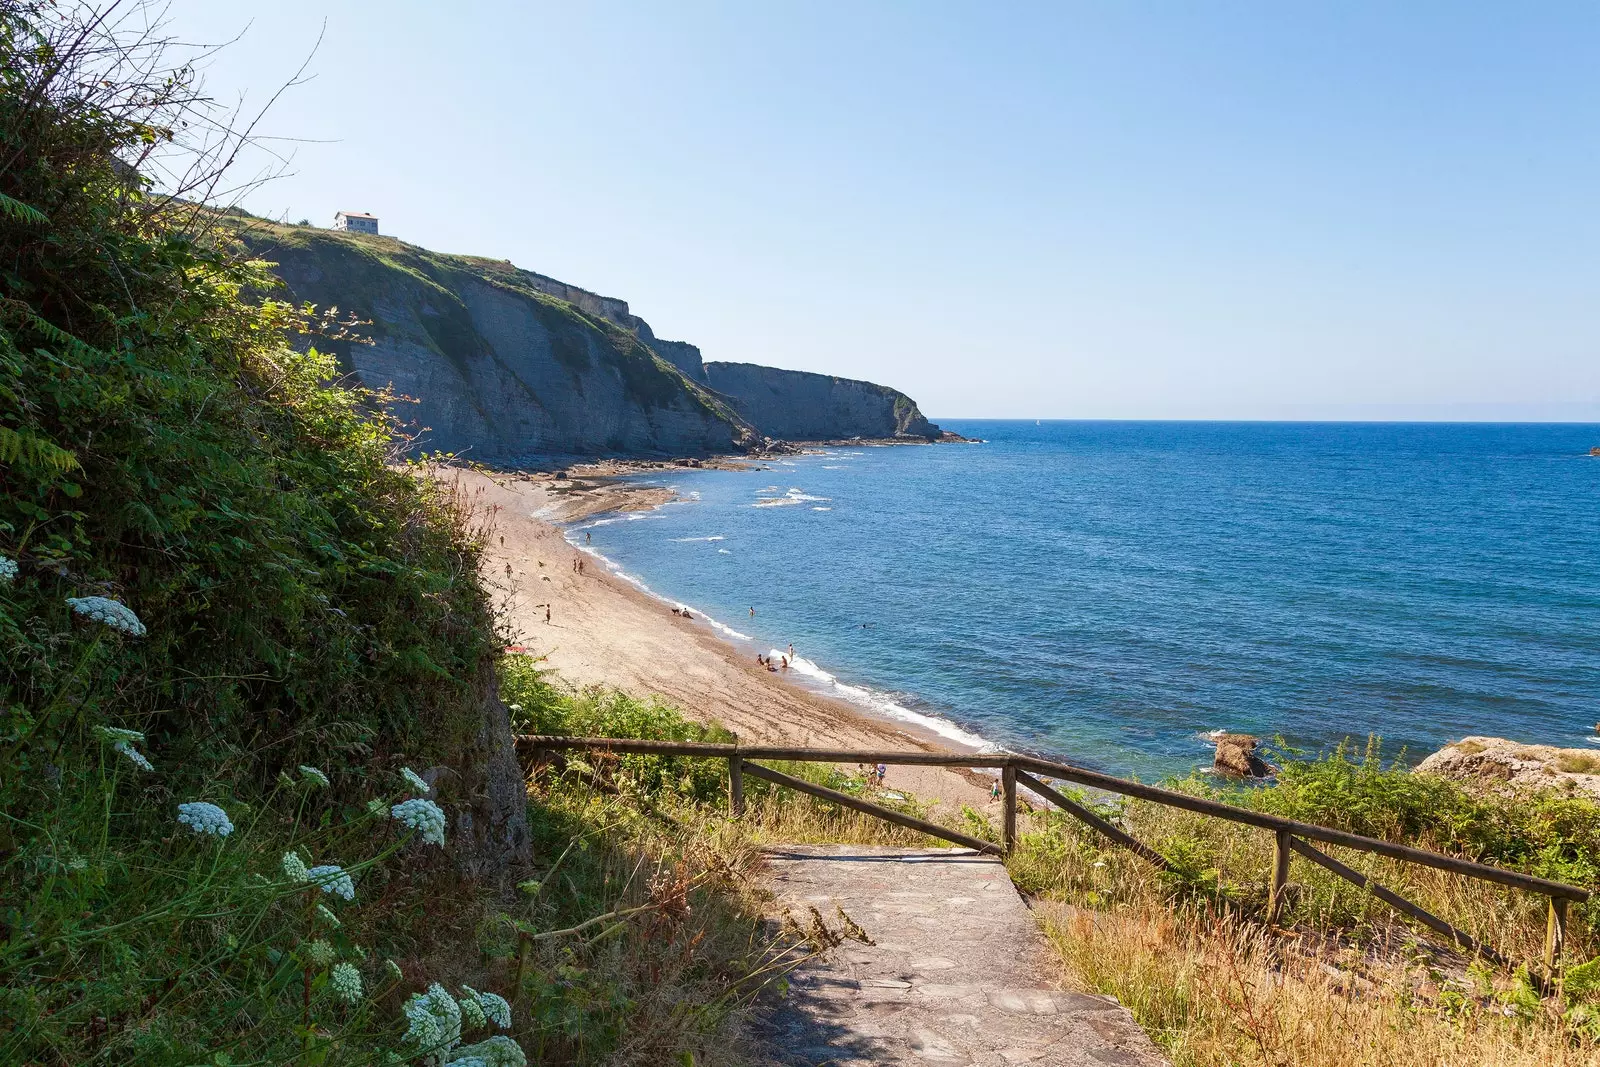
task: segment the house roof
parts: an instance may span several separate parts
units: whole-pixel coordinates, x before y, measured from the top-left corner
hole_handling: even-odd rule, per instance
[[[375,215],[363,212],[353,212],[341,211],[336,213],[336,217],[341,216],[349,218],[360,218],[371,219],[375,221],[379,218]]]

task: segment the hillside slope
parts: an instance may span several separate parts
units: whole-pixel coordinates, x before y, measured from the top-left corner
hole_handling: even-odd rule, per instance
[[[745,448],[765,437],[816,441],[852,437],[939,439],[939,430],[925,419],[910,398],[888,387],[825,375],[731,363],[703,363],[700,349],[688,342],[663,340],[623,302],[499,260],[435,253],[395,239],[249,220],[240,223],[241,237],[254,255],[270,262],[294,299],[353,315],[365,323],[357,332],[371,342],[331,341],[342,365],[372,388],[389,387],[416,403],[397,403],[396,414],[417,433],[421,449],[460,452],[486,462],[512,462],[566,455],[704,454]]]
[[[912,437],[931,441],[940,438],[941,430],[925,418],[911,398],[894,389],[868,382],[808,372],[777,369],[744,363],[713,362],[704,364],[704,381],[742,417],[766,435],[793,440]]]
[[[439,254],[390,238],[346,234],[306,227],[286,227],[253,220],[240,233],[253,254],[273,263],[293,298],[358,316],[371,343],[333,342],[342,365],[374,388],[389,386],[416,403],[397,405],[397,413],[420,437],[421,448],[465,453],[478,460],[505,461],[556,454],[689,454],[730,451],[751,435],[732,410],[646,346],[636,325],[621,325],[606,315],[627,315],[595,296],[499,261]]]

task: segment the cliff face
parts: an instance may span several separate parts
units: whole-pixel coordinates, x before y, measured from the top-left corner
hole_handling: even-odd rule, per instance
[[[501,463],[561,455],[705,454],[747,447],[763,436],[793,440],[896,437],[936,440],[940,433],[904,394],[873,383],[737,363],[705,363],[695,344],[659,339],[628,304],[498,260],[436,253],[390,238],[250,221],[239,234],[254,256],[272,262],[295,302],[309,302],[364,321],[357,333],[372,342],[318,341],[336,351],[345,367],[372,388],[390,387],[413,402],[397,403],[396,412],[426,450],[464,453],[472,459]]]
[[[243,237],[253,254],[274,262],[293,299],[336,308],[370,323],[356,332],[370,336],[372,344],[333,342],[342,362],[371,387],[387,386],[417,402],[397,404],[397,414],[415,430],[428,427],[418,444],[425,449],[462,452],[474,459],[501,462],[555,454],[693,454],[732,450],[752,434],[731,409],[658,355],[640,337],[638,327],[620,324],[610,317],[629,318],[626,304],[565,286],[560,297],[549,292],[562,284],[496,261],[436,254],[389,238],[340,234],[322,230],[253,224]]]
[[[897,390],[867,382],[807,372],[776,369],[743,363],[705,362],[704,382],[764,435],[794,440],[913,437],[931,441],[939,438],[941,431],[924,417],[913,400]]]

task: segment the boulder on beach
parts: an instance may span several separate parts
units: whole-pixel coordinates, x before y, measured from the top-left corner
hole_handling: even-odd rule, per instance
[[[1262,778],[1271,776],[1276,770],[1255,754],[1260,739],[1248,735],[1232,734],[1222,734],[1215,737],[1216,751],[1214,757],[1213,770],[1220,775],[1236,778]]]
[[[1470,786],[1503,793],[1532,790],[1555,789],[1600,800],[1600,749],[1561,748],[1548,745],[1526,745],[1504,738],[1484,736],[1470,736],[1449,745],[1429,756],[1417,766],[1416,772],[1454,780]]]

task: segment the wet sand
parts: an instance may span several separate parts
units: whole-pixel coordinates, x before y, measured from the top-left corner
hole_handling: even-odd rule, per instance
[[[911,726],[871,717],[856,706],[809,690],[758,665],[701,620],[676,617],[668,605],[606,571],[602,563],[568,544],[559,525],[602,512],[651,509],[673,498],[672,490],[613,481],[610,467],[574,469],[572,479],[453,470],[443,472],[489,526],[483,571],[519,644],[539,656],[569,685],[614,687],[639,697],[657,696],[697,721],[721,723],[745,742],[845,748],[954,751],[949,741]],[[987,777],[939,768],[890,767],[886,784],[939,805],[989,808]],[[587,564],[583,576],[574,572],[573,563],[581,557]]]

